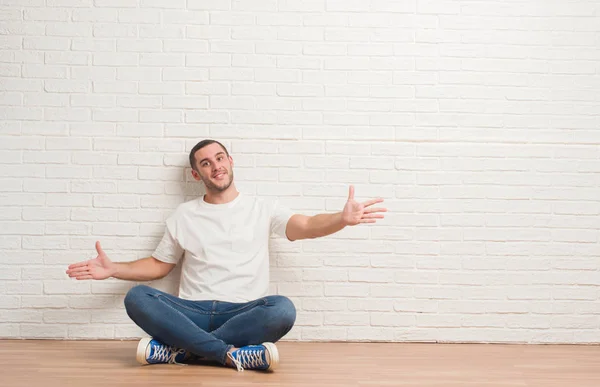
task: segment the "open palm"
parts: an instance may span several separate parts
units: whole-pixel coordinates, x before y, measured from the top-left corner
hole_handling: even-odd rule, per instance
[[[355,225],[363,223],[375,223],[377,219],[385,218],[382,212],[388,211],[384,208],[368,208],[375,204],[383,202],[383,199],[373,199],[362,203],[358,202],[354,199],[354,186],[351,185],[349,191],[349,195],[347,203],[346,203],[342,212],[342,218],[347,225]]]
[[[108,278],[114,274],[114,264],[102,249],[99,241],[97,241],[95,246],[98,253],[97,257],[93,259],[73,264],[69,266],[66,272],[70,277],[79,280],[88,280],[86,279],[102,280]]]

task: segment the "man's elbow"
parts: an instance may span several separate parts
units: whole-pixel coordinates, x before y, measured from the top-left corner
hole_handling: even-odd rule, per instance
[[[298,219],[293,219],[293,223],[290,223],[286,229],[286,236],[288,240],[292,242],[305,239],[310,239],[316,237],[311,233],[310,217],[304,216],[298,216]]]
[[[174,264],[164,262],[152,257],[154,261],[154,280],[156,280],[161,279],[167,276],[173,269],[176,265]]]

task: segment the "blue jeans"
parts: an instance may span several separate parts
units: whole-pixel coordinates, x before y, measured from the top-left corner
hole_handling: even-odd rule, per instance
[[[186,300],[144,285],[137,285],[127,293],[124,301],[127,314],[136,324],[152,337],[165,344],[184,349],[200,358],[225,364],[227,353],[231,348],[277,341],[290,331],[296,319],[296,310],[292,302],[286,297],[277,295],[269,296],[245,303],[233,303],[213,300],[197,301]]]

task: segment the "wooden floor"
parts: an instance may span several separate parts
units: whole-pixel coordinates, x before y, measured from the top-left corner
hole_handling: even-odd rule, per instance
[[[135,361],[136,341],[38,341],[0,340],[0,387],[67,386],[103,387],[108,386],[206,386],[233,387],[253,385],[258,386],[362,386],[435,386],[439,387],[478,386],[600,387],[600,346],[540,346],[477,344],[324,343],[300,343],[284,342],[278,344],[281,360],[279,369],[272,373],[249,371],[238,373],[233,369],[214,366],[182,365],[162,365],[140,366]]]

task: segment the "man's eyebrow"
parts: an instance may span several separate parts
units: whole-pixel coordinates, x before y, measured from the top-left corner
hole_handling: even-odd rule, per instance
[[[216,157],[220,155],[224,155],[226,153],[222,152],[217,152],[219,153],[215,154],[215,158]],[[199,164],[201,164],[205,161],[209,159],[207,158],[205,158],[201,160],[200,159]]]

